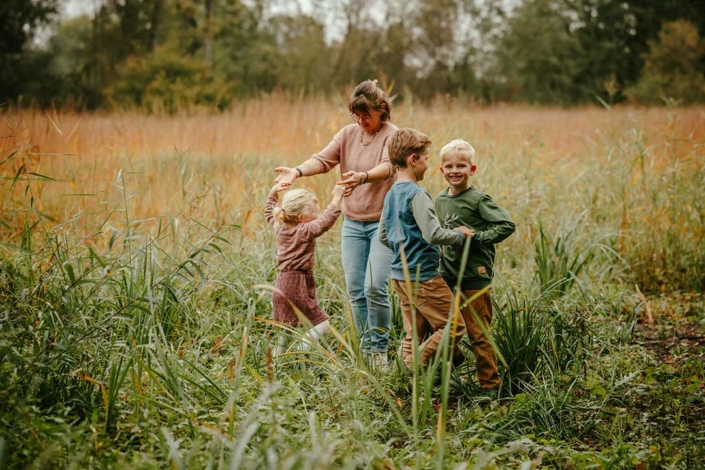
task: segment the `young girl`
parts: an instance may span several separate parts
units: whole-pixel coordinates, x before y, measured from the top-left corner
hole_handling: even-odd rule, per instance
[[[313,269],[315,262],[315,239],[330,229],[340,215],[345,186],[335,185],[332,202],[317,219],[318,203],[314,194],[304,189],[294,189],[286,193],[278,207],[278,192],[286,189],[292,184],[287,182],[279,182],[272,187],[265,204],[265,216],[268,223],[274,227],[277,247],[277,260],[280,272],[275,282],[273,301],[274,320],[294,327],[299,325],[297,310],[307,318],[313,327],[305,334],[307,340],[319,341],[329,328],[328,317],[316,301]],[[288,345],[287,337],[282,336],[274,352],[275,357],[284,353]],[[309,342],[304,342],[304,348],[310,347]]]

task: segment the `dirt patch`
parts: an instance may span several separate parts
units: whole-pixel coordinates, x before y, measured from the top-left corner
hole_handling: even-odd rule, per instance
[[[655,327],[648,325],[637,325],[635,336],[636,342],[650,351],[660,360],[671,365],[679,359],[689,355],[701,355],[705,350],[705,334],[703,334],[703,328],[696,324],[682,325],[684,326],[675,325],[666,330],[662,327]]]
[[[688,293],[655,297],[643,300],[636,308],[640,315],[640,320],[635,327],[635,342],[643,346],[653,353],[658,359],[668,364],[673,364],[684,358],[705,354],[705,299],[703,295],[698,293]]]

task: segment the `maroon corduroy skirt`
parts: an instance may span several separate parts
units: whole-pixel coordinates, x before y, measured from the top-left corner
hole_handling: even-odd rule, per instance
[[[295,271],[286,271],[280,273],[275,282],[275,289],[272,300],[273,302],[274,320],[292,326],[296,326],[300,323],[294,305],[308,320],[313,326],[318,325],[329,318],[322,309],[316,299],[316,290],[314,277],[311,272]]]

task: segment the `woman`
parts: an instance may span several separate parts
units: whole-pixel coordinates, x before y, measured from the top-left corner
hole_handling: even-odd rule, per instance
[[[367,80],[359,84],[351,94],[348,106],[355,124],[351,124],[341,129],[324,149],[295,168],[281,167],[275,169],[279,174],[278,181],[293,182],[296,178],[325,173],[340,165],[343,180],[339,183],[346,186],[346,197],[343,204],[342,259],[347,291],[351,302],[356,328],[360,337],[361,348],[370,363],[383,368],[388,364],[388,341],[391,317],[388,289],[392,252],[378,241],[377,232],[384,198],[394,181],[394,169],[387,152],[387,140],[397,127],[389,121],[391,114],[391,103],[386,93],[377,85],[376,81]]]

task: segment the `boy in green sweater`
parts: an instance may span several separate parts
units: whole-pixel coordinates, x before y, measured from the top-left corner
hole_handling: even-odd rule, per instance
[[[464,272],[460,272],[463,261],[463,247],[444,246],[440,271],[445,281],[452,290],[459,288],[465,301],[484,290],[476,299],[462,308],[461,312],[476,360],[479,383],[485,394],[495,396],[500,383],[495,353],[485,332],[489,333],[492,316],[492,301],[489,287],[492,283],[495,245],[510,236],[515,230],[515,225],[507,212],[496,204],[490,196],[471,185],[470,178],[477,169],[474,148],[464,140],[456,139],[444,146],[440,152],[441,164],[440,170],[449,186],[438,195],[435,202],[436,212],[443,227],[447,229],[463,226],[471,227],[471,234],[468,238],[470,245]]]

